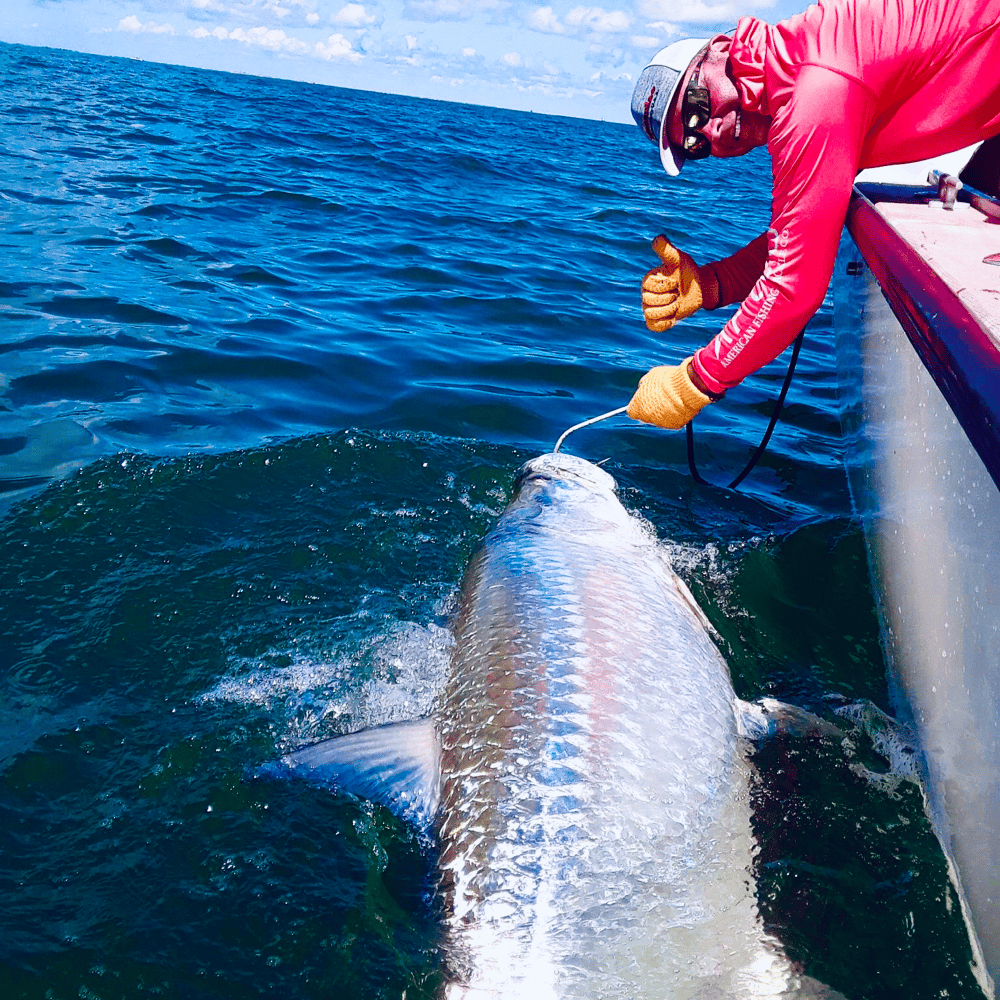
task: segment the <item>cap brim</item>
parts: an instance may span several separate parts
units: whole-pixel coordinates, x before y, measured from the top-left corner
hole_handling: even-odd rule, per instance
[[[668,127],[677,95],[688,74],[688,70],[696,57],[707,47],[711,39],[698,39],[684,40],[693,43],[685,68],[675,80],[667,99],[666,104],[667,111],[663,118],[659,143],[659,148],[661,164],[666,173],[671,176],[677,176],[687,159],[682,152],[671,144],[667,136]]]
[[[668,120],[665,120],[662,128],[659,147],[661,165],[667,174],[671,176],[677,176],[687,160],[670,142],[666,135],[667,131]]]

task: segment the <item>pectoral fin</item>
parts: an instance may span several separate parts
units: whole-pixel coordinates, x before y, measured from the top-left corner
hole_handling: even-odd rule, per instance
[[[837,726],[799,707],[770,698],[763,698],[756,702],[746,702],[738,699],[736,703],[736,716],[739,734],[755,743],[782,734],[801,737],[827,737],[844,742],[846,734]]]
[[[883,712],[869,701],[861,701],[838,707],[833,711],[846,722],[842,728],[799,707],[768,698],[751,703],[738,700],[735,707],[738,730],[742,736],[755,744],[782,734],[797,737],[830,738],[842,744],[852,772],[893,795],[902,781],[911,781],[923,789],[923,761],[912,733],[907,727]],[[889,768],[886,772],[873,771],[855,758],[859,749],[858,732],[870,741],[872,749],[885,760]]]
[[[302,748],[282,758],[278,764],[264,770],[270,773],[291,773],[309,780],[329,785],[381,804],[426,831],[432,824],[438,807],[440,781],[439,772],[440,746],[434,720],[429,718],[413,722],[393,723],[334,738]]]

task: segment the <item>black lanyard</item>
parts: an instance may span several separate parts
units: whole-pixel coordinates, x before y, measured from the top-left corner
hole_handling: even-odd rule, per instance
[[[779,417],[792,378],[803,339],[805,330],[803,329],[795,339],[789,367],[766,431],[759,445],[748,463],[740,473],[725,488],[736,489],[757,463],[764,451]],[[698,484],[718,486],[722,484],[708,482],[699,473],[696,467],[694,452],[693,420],[686,424],[688,465],[693,478]]]

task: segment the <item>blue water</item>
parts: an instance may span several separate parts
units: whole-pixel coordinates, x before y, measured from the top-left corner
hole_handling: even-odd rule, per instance
[[[727,313],[701,314],[662,336],[643,327],[637,283],[654,261],[648,243],[661,230],[701,261],[731,253],[766,227],[770,177],[767,156],[695,164],[671,182],[635,128],[20,47],[0,46],[3,271],[0,292],[0,995],[24,997],[432,997],[441,974],[427,860],[415,835],[381,809],[321,790],[258,782],[253,770],[291,747],[345,730],[427,711],[448,662],[448,618],[465,562],[510,496],[515,469],[573,423],[625,403],[643,370],[688,355],[715,332]],[[739,494],[691,482],[682,437],[620,419],[570,438],[570,451],[608,462],[628,504],[654,522],[719,632],[740,694],[781,696],[817,711],[864,696],[886,707],[884,672],[860,532],[851,518],[841,455],[829,302],[810,324],[795,382],[770,449]],[[912,785],[890,798],[856,778],[841,759],[793,742],[760,751],[758,891],[762,914],[798,962],[851,997],[976,997],[953,893]],[[761,436],[785,368],[777,362],[699,416],[697,446],[704,474],[720,480],[737,472]]]

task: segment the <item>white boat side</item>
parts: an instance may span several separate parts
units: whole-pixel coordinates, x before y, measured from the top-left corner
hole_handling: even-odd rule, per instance
[[[1000,977],[1000,270],[982,259],[1000,251],[1000,221],[971,205],[967,188],[949,211],[926,183],[927,164],[858,178],[834,278],[835,319],[848,474],[855,510],[863,522],[889,675],[899,714],[914,727],[924,751],[929,809],[979,945],[984,992],[991,996]]]

